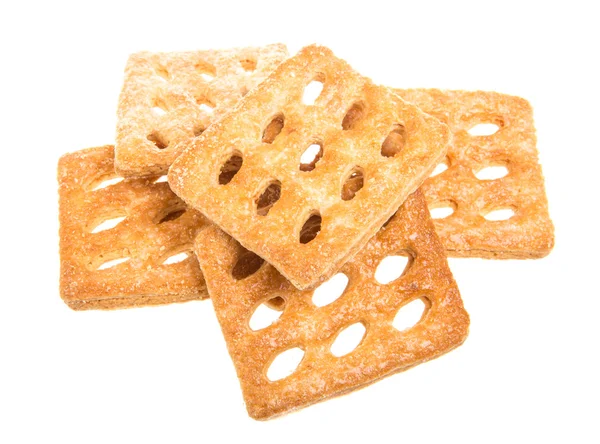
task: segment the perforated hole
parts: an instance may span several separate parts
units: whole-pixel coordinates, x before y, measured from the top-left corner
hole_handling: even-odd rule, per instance
[[[235,280],[241,280],[246,278],[257,272],[260,268],[264,262],[264,260],[254,253],[248,250],[244,249],[238,256],[238,258],[231,272],[232,276]]]
[[[166,110],[160,107],[156,106],[155,106],[151,108],[151,112],[156,116],[159,117],[165,114],[166,114]]]
[[[113,177],[106,179],[102,180],[94,185],[93,183],[91,191],[94,191],[106,188],[107,187],[117,184],[123,181],[123,177]]]
[[[399,153],[403,148],[406,142],[406,131],[404,126],[399,124],[395,124],[390,132],[382,144],[381,151],[381,155],[385,157],[393,157]]]
[[[153,131],[152,133],[147,136],[147,139],[152,142],[153,142],[157,149],[164,149],[168,147],[169,146],[169,142],[158,132],[157,131]]]
[[[243,159],[240,153],[234,153],[222,166],[220,170],[219,179],[218,177],[219,184],[224,185],[230,183],[231,181],[241,168],[243,163]]]
[[[284,307],[281,304],[278,311],[270,307],[277,306],[274,304],[279,304],[279,301],[270,302],[275,299],[282,300],[284,305],[286,303],[282,298],[276,297],[258,306],[253,313],[249,321],[249,326],[251,330],[256,331],[263,329],[273,324],[281,315]]]
[[[323,149],[322,142],[317,142],[310,145],[303,153],[300,158],[300,163],[299,167],[300,171],[307,172],[314,170],[318,161],[322,158],[323,154]]]
[[[353,104],[347,112],[342,122],[342,130],[350,130],[354,129],[360,120],[364,117],[365,111],[365,107],[362,102],[358,102]]]
[[[350,353],[358,347],[364,338],[366,331],[365,325],[361,322],[358,322],[351,325],[339,332],[335,340],[330,348],[332,354],[337,357],[341,357]]]
[[[323,89],[324,84],[321,80],[315,79],[308,84],[305,88],[303,92],[302,103],[306,105],[313,105],[321,94]]]
[[[262,143],[272,143],[275,139],[281,132],[285,124],[285,119],[283,114],[279,113],[272,118],[270,122],[265,128],[263,132],[262,139]]]
[[[120,223],[127,217],[125,216],[119,216],[121,217],[116,217],[108,219],[103,221],[99,224],[94,227],[91,231],[91,233],[96,233],[111,229],[115,227]]]
[[[404,331],[409,329],[416,325],[423,317],[427,309],[429,304],[426,304],[422,299],[418,298],[402,306],[396,314],[392,323],[393,327],[400,331]]]
[[[281,183],[278,181],[276,181],[271,183],[255,201],[258,215],[265,216],[267,215],[273,205],[279,200],[281,193]]]
[[[196,101],[199,106],[200,110],[201,110],[206,113],[213,113],[215,106],[216,105],[205,97],[200,97],[196,99]]]
[[[496,209],[488,212],[483,215],[486,220],[491,221],[502,221],[507,220],[514,216],[515,212],[512,208],[504,208],[502,209]]]
[[[294,373],[300,364],[304,356],[304,350],[297,347],[286,350],[278,355],[277,355],[270,365],[267,372],[267,378],[272,382],[283,379]]]
[[[507,167],[502,165],[503,166],[492,166],[486,167],[478,171],[474,172],[477,179],[482,180],[495,180],[504,177],[509,173]]]
[[[493,123],[481,123],[474,126],[468,130],[468,133],[473,136],[489,136],[495,134],[500,128],[499,124]]]
[[[168,265],[182,262],[190,257],[191,253],[192,252],[186,251],[185,251],[173,255],[168,257],[168,258],[163,261],[162,265]]]
[[[356,166],[351,172],[344,182],[341,192],[341,196],[342,200],[347,201],[351,200],[355,197],[356,193],[362,189],[364,185],[364,174],[362,168]]]
[[[429,177],[433,177],[438,175],[447,170],[449,166],[449,159],[446,157],[444,160],[437,165]]]
[[[332,303],[342,295],[347,287],[349,280],[347,276],[343,273],[338,273],[322,284],[314,290],[312,298],[313,304],[318,307],[322,307]]]
[[[181,207],[177,207],[166,210],[163,214],[162,212],[157,222],[157,224],[161,224],[166,222],[173,221],[181,217],[186,211],[186,209]]]
[[[193,128],[193,133],[194,137],[198,137],[199,136],[204,132],[205,128],[202,126],[197,126]]]
[[[306,244],[314,240],[319,233],[321,229],[321,225],[322,219],[319,213],[313,213],[306,221],[303,226],[300,232],[299,239],[300,243]]]
[[[452,201],[444,201],[440,202],[434,203],[429,206],[430,215],[432,219],[443,219],[448,217],[452,215],[455,211],[457,207],[456,203]]]
[[[197,72],[204,81],[209,82],[213,80],[216,75],[216,68],[211,64],[207,62],[203,61],[199,61],[195,66]]]
[[[405,250],[402,255],[393,255],[385,257],[378,266],[375,273],[375,280],[379,283],[385,285],[396,280],[406,273],[410,267],[413,261],[412,255]]]
[[[168,182],[167,177],[167,175],[162,175],[153,182],[154,183],[163,183]]]
[[[98,271],[112,268],[117,266],[130,260],[130,258],[128,257],[122,257],[124,258],[120,258],[107,261],[100,264],[97,269]]]
[[[257,66],[257,61],[252,59],[247,58],[245,59],[240,60],[240,63],[245,72],[250,72],[255,71]]]
[[[165,81],[171,80],[170,79],[170,75],[167,69],[164,65],[160,64],[156,64],[154,67],[155,72],[159,77]]]

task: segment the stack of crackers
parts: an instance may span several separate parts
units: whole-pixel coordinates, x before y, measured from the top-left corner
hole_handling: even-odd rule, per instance
[[[175,53],[140,53],[130,56],[119,102],[116,144],[69,153],[59,160],[61,297],[73,309],[115,309],[211,298],[238,376],[250,417],[263,420],[352,390],[438,356],[460,345],[467,337],[469,321],[446,257],[537,258],[547,255],[553,247],[553,227],[549,217],[541,169],[538,162],[531,106],[523,99],[497,93],[391,88],[374,84],[322,46],[308,46],[290,58],[284,45],[255,48]],[[405,258],[391,279],[378,276],[378,269],[393,258]],[[406,326],[397,322],[409,306],[420,305],[416,318]],[[349,350],[338,345],[350,332],[360,332]],[[283,358],[295,362],[285,373],[271,371]],[[256,323],[257,314],[270,312],[268,322]]]

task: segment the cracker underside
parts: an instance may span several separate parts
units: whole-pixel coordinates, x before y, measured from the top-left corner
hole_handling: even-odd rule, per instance
[[[169,172],[169,182],[173,190],[191,206],[198,209],[226,232],[273,265],[299,289],[311,288],[329,278],[366,243],[397,209],[407,196],[421,184],[445,154],[448,133],[445,125],[357,73],[327,49],[319,46],[310,46],[280,65],[267,79],[240,101],[234,110],[212,126],[200,137],[185,144],[187,149],[174,163]],[[302,103],[304,88],[313,81],[321,82],[324,88],[312,106]],[[322,157],[313,164],[301,165],[300,157],[311,144],[321,145]],[[279,198],[265,210],[265,191]],[[306,232],[319,233],[307,241]]]
[[[358,254],[340,270],[350,279],[344,292],[336,301],[318,308],[311,301],[313,292],[298,290],[269,264],[265,263],[253,274],[237,281],[232,275],[240,259],[249,253],[233,239],[215,226],[209,226],[200,232],[196,241],[196,251],[229,352],[235,366],[249,414],[256,419],[266,419],[352,390],[441,355],[461,344],[468,334],[469,317],[463,307],[458,289],[447,264],[444,248],[435,233],[423,196],[418,191],[410,196],[394,216]],[[288,377],[272,382],[266,376],[268,367],[278,354],[297,346],[304,351],[304,356],[297,369]],[[340,332],[357,321],[366,326],[366,333],[358,347],[344,357],[334,357],[329,348]],[[407,254],[412,258],[402,277],[386,285],[379,284],[374,278],[376,267],[388,255]],[[251,331],[248,322],[257,306],[274,298],[284,298],[283,314],[272,324],[261,330]],[[398,310],[415,299],[421,299],[427,307],[420,321],[409,330],[399,331],[391,325]]]
[[[192,251],[194,239],[198,232],[208,221],[198,212],[188,208],[170,189],[166,182],[154,183],[159,177],[143,179],[125,179],[118,183],[94,190],[101,183],[114,177],[114,150],[111,145],[74,152],[60,158],[58,168],[61,272],[60,279],[60,295],[72,309],[108,309],[161,304],[207,298],[206,286],[196,258]],[[114,228],[92,233],[102,222],[125,216]],[[184,251],[189,256],[178,263],[162,264],[166,260]],[[108,261],[130,257],[130,259],[111,268],[96,269]]]
[[[238,100],[259,83],[281,62],[289,56],[285,45],[274,44],[266,46],[217,50],[161,53],[143,52],[132,54],[126,65],[124,82],[118,103],[115,164],[117,173],[125,177],[142,177],[152,175],[165,174],[173,161],[182,151],[178,146],[180,142],[197,136],[236,104]]]
[[[421,188],[430,208],[451,206],[455,211],[446,218],[434,220],[435,227],[449,256],[462,257],[505,258],[538,258],[548,255],[554,244],[554,228],[549,216],[542,172],[539,164],[532,108],[528,102],[521,98],[493,92],[446,91],[433,89],[394,89],[395,93],[448,125],[452,135],[444,163],[449,167],[444,172],[426,180]],[[474,174],[489,166],[504,166],[509,171],[506,176],[491,180],[479,180]],[[472,136],[468,131],[478,124],[496,124],[499,128],[496,133],[484,136]],[[514,215],[508,220],[487,221],[484,216],[495,210],[514,210]]]

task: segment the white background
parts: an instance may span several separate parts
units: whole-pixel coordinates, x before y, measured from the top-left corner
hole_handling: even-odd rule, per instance
[[[116,6],[105,2],[3,2],[0,11],[1,79],[0,112],[3,171],[1,228],[2,240],[0,315],[0,442],[122,443],[209,442],[461,442],[599,442],[598,327],[598,217],[599,113],[598,26],[592,2],[472,2],[367,2],[258,2],[143,2]],[[291,53],[314,41],[325,45],[377,83],[399,87],[432,87],[493,90],[525,97],[534,105],[540,155],[556,234],[556,247],[548,258],[532,261],[449,260],[473,323],[466,343],[452,353],[353,393],[265,423],[248,418],[235,375],[209,301],[108,312],[71,312],[58,295],[58,242],[56,164],[61,153],[113,142],[117,99],[127,54],[140,50],[190,50],[267,44],[275,41],[287,44]]]

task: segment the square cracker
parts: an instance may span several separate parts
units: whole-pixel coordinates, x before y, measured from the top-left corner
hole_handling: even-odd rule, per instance
[[[109,309],[179,302],[208,297],[205,284],[195,256],[191,251],[195,235],[208,221],[197,211],[186,208],[184,203],[170,189],[166,182],[154,182],[159,178],[129,179],[96,189],[115,177],[112,145],[78,151],[62,156],[58,165],[61,273],[60,278],[60,295],[72,309]],[[113,228],[95,232],[102,222],[120,217],[126,217]],[[178,263],[162,264],[165,260],[186,252],[188,257]],[[125,258],[129,260],[109,268],[98,270],[103,264],[110,265],[111,261]]]
[[[238,100],[257,84],[261,82],[277,65],[288,57],[285,45],[275,44],[263,47],[200,51],[160,53],[143,52],[132,54],[127,62],[123,87],[119,97],[115,164],[117,173],[125,177],[139,177],[166,173],[168,168],[181,151],[177,146],[179,142],[198,135],[236,104]]]
[[[548,205],[544,187],[544,180],[538,158],[532,108],[527,101],[521,98],[493,92],[446,91],[433,89],[418,89],[406,90],[396,89],[396,93],[447,124],[453,136],[450,142],[446,159],[447,170],[426,180],[421,188],[431,208],[449,206],[455,211],[446,218],[434,220],[437,232],[446,248],[448,256],[495,258],[538,258],[548,255],[554,244],[554,229],[548,213]],[[492,180],[479,180],[475,174],[489,166],[504,166],[508,173],[503,177]],[[470,135],[469,130],[481,123],[494,124],[499,128],[496,133],[485,136]],[[483,216],[499,209],[513,210],[515,215],[505,220],[488,220]]]
[[[169,170],[169,182],[173,190],[191,206],[199,210],[243,245],[272,264],[299,289],[307,289],[330,277],[366,243],[409,195],[422,183],[445,154],[448,135],[446,126],[400,99],[387,88],[375,85],[368,79],[353,71],[347,63],[337,58],[326,48],[314,45],[302,49],[296,56],[285,61],[262,83],[242,100],[234,110],[212,126],[199,138],[188,142],[186,150]],[[313,105],[305,104],[302,99],[305,87],[313,82],[321,82],[324,87]],[[301,163],[301,156],[310,145],[320,146],[321,155],[309,163]]]
[[[469,319],[446,261],[445,251],[436,234],[422,194],[418,191],[409,197],[391,220],[341,270],[349,279],[346,289],[338,299],[324,306],[317,307],[312,300],[313,292],[298,290],[269,264],[253,261],[247,250],[213,224],[201,231],[196,241],[196,253],[206,280],[211,299],[239,379],[248,412],[254,419],[266,419],[355,389],[438,356],[460,345],[468,334]],[[267,370],[277,355],[294,348],[304,350],[302,361],[291,375],[275,381],[268,380]],[[401,277],[383,286],[375,280],[376,267],[385,257],[401,253],[410,256],[409,264]],[[333,356],[330,348],[342,330],[361,322],[367,330],[358,346],[352,352],[340,357]],[[427,307],[417,324],[403,331],[393,328],[395,314],[409,303],[419,298]],[[283,306],[281,317],[265,328],[253,332],[248,321],[259,306],[267,301]],[[241,264],[246,264],[246,272],[236,276]]]

